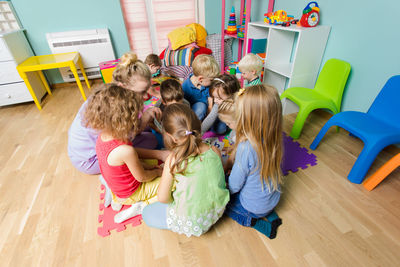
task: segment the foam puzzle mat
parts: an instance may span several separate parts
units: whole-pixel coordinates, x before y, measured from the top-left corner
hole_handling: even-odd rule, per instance
[[[118,232],[125,230],[127,225],[131,225],[133,227],[141,224],[142,216],[140,215],[134,217],[121,223],[114,223],[114,217],[117,212],[111,209],[111,204],[108,208],[104,207],[104,203],[105,189],[104,185],[101,185],[101,189],[102,193],[100,195],[100,202],[101,202],[99,206],[100,212],[103,211],[103,214],[100,214],[98,218],[98,222],[103,224],[98,227],[97,231],[99,235],[103,237],[107,236],[111,234],[110,230],[115,230]],[[129,206],[124,205],[121,210],[121,211],[129,207]]]

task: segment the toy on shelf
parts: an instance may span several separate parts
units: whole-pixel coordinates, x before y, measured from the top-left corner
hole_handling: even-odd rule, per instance
[[[299,25],[305,27],[314,27],[318,25],[319,21],[319,12],[320,10],[318,5],[317,2],[311,2],[307,4],[303,11],[303,14],[299,22]]]
[[[234,7],[232,7],[229,19],[228,26],[226,32],[228,34],[236,34],[237,32],[237,27],[236,22],[235,11]]]
[[[112,80],[112,76],[113,72],[120,61],[120,59],[115,59],[117,60],[113,60],[99,63],[100,72],[104,83],[110,83]]]
[[[290,15],[287,15],[287,12],[283,10],[277,10],[279,11],[265,13],[264,16],[265,16],[264,21],[266,23],[274,25],[290,26],[290,22],[294,20],[294,16]]]
[[[246,19],[246,8],[244,8],[243,16],[242,21],[242,23],[239,27],[238,25],[238,30],[237,34],[238,38],[244,38],[245,32],[245,27],[246,23],[245,25]]]

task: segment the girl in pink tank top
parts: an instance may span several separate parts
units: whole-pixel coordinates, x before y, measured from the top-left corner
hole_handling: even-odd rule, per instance
[[[100,90],[94,93],[90,99],[84,115],[84,120],[87,126],[100,132],[96,144],[96,151],[102,176],[111,190],[113,197],[111,205],[114,210],[119,211],[123,205],[132,205],[131,207],[117,214],[114,219],[118,223],[137,215],[141,213],[141,211],[145,204],[143,201],[147,201],[156,196],[159,180],[154,178],[161,176],[162,170],[159,168],[151,168],[141,162],[139,158],[140,154],[132,145],[129,140],[131,140],[133,135],[139,131],[139,123],[138,114],[142,109],[142,99],[135,93],[114,84],[107,84],[105,89]]]

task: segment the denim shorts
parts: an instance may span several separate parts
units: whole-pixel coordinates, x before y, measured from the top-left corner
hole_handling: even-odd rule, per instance
[[[239,198],[239,193],[237,193],[230,196],[230,200],[225,210],[225,214],[240,224],[240,225],[249,227],[252,226],[252,219],[256,219],[261,218],[266,216],[269,212],[264,214],[255,214],[248,211],[241,205]]]

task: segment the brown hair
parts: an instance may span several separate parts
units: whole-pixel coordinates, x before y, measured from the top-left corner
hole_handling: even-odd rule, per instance
[[[236,98],[235,103],[237,127],[236,128],[236,135],[237,141],[235,145],[235,152],[239,143],[248,140],[257,154],[258,158],[257,170],[260,170],[260,179],[265,181],[269,189],[271,190],[269,181],[271,181],[273,190],[278,190],[279,186],[282,182],[281,163],[283,153],[282,146],[282,105],[277,90],[272,86],[260,84],[252,86],[246,87],[243,92],[239,93]]]
[[[144,62],[144,63],[148,65],[152,65],[161,67],[162,65],[161,59],[160,59],[158,55],[154,54],[149,54],[146,58]]]
[[[101,131],[105,131],[111,135],[116,139],[127,143],[130,140],[131,134],[137,132],[139,125],[139,121],[138,117],[139,113],[142,109],[143,104],[138,95],[134,92],[123,88],[114,84],[107,84],[95,92],[89,99],[84,115],[84,121],[86,126]]]
[[[236,77],[236,76],[229,74],[223,74],[212,81],[210,88],[210,95],[212,95],[214,90],[217,88],[222,88],[225,94],[231,98],[233,97],[235,93],[239,91],[240,87],[240,85],[239,81]]]
[[[217,77],[220,73],[219,65],[218,64],[216,60],[212,56],[204,54],[200,54],[202,55],[199,55],[194,59],[192,63],[193,73],[195,76],[203,76],[207,78],[212,78]]]
[[[147,65],[140,61],[135,53],[131,52],[127,52],[121,57],[121,61],[113,72],[113,82],[118,83],[125,85],[129,85],[133,84],[138,77],[150,81],[151,77],[151,73]]]
[[[171,174],[184,174],[188,164],[189,157],[195,157],[200,154],[200,144],[202,143],[201,134],[201,123],[194,112],[186,104],[175,103],[174,104],[168,105],[163,112],[162,119],[162,124],[165,132],[163,136],[166,147],[171,150],[172,156],[174,158],[174,162],[171,167]],[[170,134],[173,138],[171,139]],[[172,139],[174,138],[176,142]]]
[[[177,80],[173,79],[169,79],[164,81],[163,81],[160,86],[160,91],[161,99],[166,103],[174,101],[179,102],[183,100],[184,96],[183,90],[182,89],[182,85]]]

